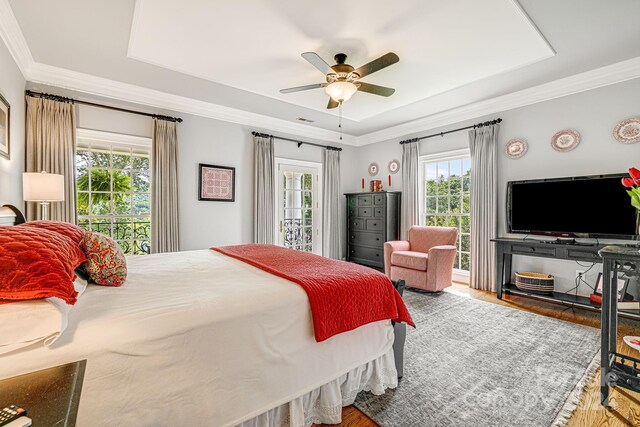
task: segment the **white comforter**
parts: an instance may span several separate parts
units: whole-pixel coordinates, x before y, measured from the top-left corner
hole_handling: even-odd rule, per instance
[[[317,344],[314,338],[308,299],[302,288],[295,284],[213,251],[204,250],[128,258],[130,276],[121,288],[90,286],[70,313],[67,331],[49,348],[39,346],[0,357],[0,378],[83,359],[88,359],[78,418],[78,426],[122,425],[135,426],[187,425],[180,420],[188,420],[193,425],[225,426],[237,424],[322,385],[353,369],[386,353],[393,343],[393,331],[388,321],[372,323]]]

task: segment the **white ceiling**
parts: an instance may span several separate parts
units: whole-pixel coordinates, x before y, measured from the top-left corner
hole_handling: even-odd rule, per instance
[[[509,0],[421,0],[362,2],[335,0],[316,1],[256,0],[207,2],[196,0],[183,0],[177,8],[174,0],[137,0],[133,20],[128,52],[129,57],[197,77],[321,111],[326,108],[327,96],[322,89],[288,94],[278,93],[283,88],[325,82],[324,75],[300,57],[301,52],[316,51],[332,66],[334,54],[345,52],[348,56],[348,63],[357,67],[391,51],[399,55],[401,62],[362,79],[367,82],[395,88],[397,92],[388,98],[358,92],[344,107],[344,116],[360,121],[482,79],[521,67],[552,56],[554,52],[516,2]]]
[[[345,106],[345,133],[370,140],[369,135],[388,134],[389,128],[408,129],[410,122],[420,122],[458,110],[479,111],[473,107],[574,75],[640,57],[640,0],[519,0],[523,16],[515,0],[408,0],[404,1],[378,0],[345,2],[300,0],[229,1],[109,0],[0,0],[0,36],[10,14],[24,47],[17,50],[32,58],[37,82],[53,84],[98,93],[108,97],[114,81],[120,85],[118,99],[144,103],[146,99],[180,99],[166,108],[178,105],[194,107],[177,111],[210,110],[216,117],[241,116],[256,118],[268,129],[269,119],[300,135],[311,135],[297,130],[309,129],[321,134],[337,130],[337,110],[325,111],[326,99],[321,90],[281,96],[277,89],[322,81],[322,75],[299,56],[302,51],[316,51],[329,62],[338,50],[348,54],[351,65],[358,66],[391,50],[399,54],[401,62],[362,80],[397,88],[397,93],[386,99],[359,92]],[[296,122],[297,116],[315,120],[310,125]],[[544,38],[557,53],[550,57]]]

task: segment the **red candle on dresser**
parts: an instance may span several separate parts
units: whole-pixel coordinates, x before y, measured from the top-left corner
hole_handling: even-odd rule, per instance
[[[388,175],[388,186],[391,187],[391,175]]]
[[[366,179],[362,178],[362,186],[361,184],[362,190],[364,190],[365,186],[365,180]]]

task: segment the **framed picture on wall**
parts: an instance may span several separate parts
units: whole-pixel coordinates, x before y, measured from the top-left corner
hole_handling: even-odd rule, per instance
[[[626,293],[630,280],[628,279],[624,279],[617,277],[617,297],[618,301],[623,301],[628,293]],[[599,272],[596,284],[596,288],[595,292],[601,295],[604,285],[604,277],[602,273]]]
[[[203,164],[199,164],[199,191],[198,200],[203,201],[216,201],[235,202],[235,168],[231,167]]]
[[[2,95],[0,95],[0,156],[9,159],[10,157],[10,105]]]

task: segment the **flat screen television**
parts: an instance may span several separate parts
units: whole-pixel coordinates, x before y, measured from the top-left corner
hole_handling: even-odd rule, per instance
[[[630,204],[630,198],[621,183],[621,178],[627,174],[615,174],[569,178],[559,178],[508,182],[507,191],[507,225],[509,233],[519,233],[571,237],[613,238],[620,239],[637,239],[637,210]]]

